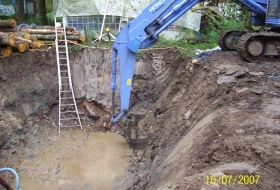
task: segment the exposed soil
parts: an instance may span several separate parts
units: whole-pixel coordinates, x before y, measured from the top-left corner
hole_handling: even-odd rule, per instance
[[[137,59],[129,116],[130,120],[119,123],[123,131],[129,126],[137,130],[137,138],[147,139],[146,143],[131,146],[135,151],[126,154],[128,166],[126,173],[121,176],[115,176],[114,181],[110,189],[160,189],[280,189],[280,82],[275,73],[280,73],[280,66],[278,62],[256,63],[249,63],[241,59],[236,52],[224,52],[219,50],[203,53],[193,59],[181,55],[178,49],[143,51]],[[32,183],[40,182],[42,184],[52,182],[62,174],[62,167],[57,174],[57,165],[68,167],[59,158],[55,163],[55,167],[50,163],[40,167],[30,164],[28,169],[24,168],[22,163],[29,161],[43,155],[42,148],[47,146],[51,148],[59,138],[57,125],[58,105],[58,98],[56,64],[54,49],[43,52],[31,52],[13,55],[5,59],[1,59],[0,74],[1,99],[0,126],[0,167],[12,167],[18,171],[20,176],[31,176]],[[110,113],[110,82],[109,78],[110,70],[105,70],[110,64],[110,51],[80,49],[70,52],[70,58],[73,63],[73,73],[75,94],[78,94],[78,106],[84,128],[63,129],[62,133],[71,137],[80,135],[86,137],[95,132],[123,134],[109,125]],[[69,177],[70,183],[60,183],[58,189],[96,189],[88,182],[75,181],[75,174]],[[59,149],[59,156],[67,158],[69,149]],[[11,175],[1,173],[0,175],[9,182],[14,181]],[[92,71],[103,69],[103,73],[96,74]],[[95,81],[89,81],[90,75],[97,77]],[[100,65],[88,64],[91,62],[101,62]],[[81,143],[85,142],[85,138],[81,138]],[[36,168],[45,171],[36,172]],[[75,138],[75,142],[79,143],[79,139]],[[79,164],[78,159],[74,163]]]

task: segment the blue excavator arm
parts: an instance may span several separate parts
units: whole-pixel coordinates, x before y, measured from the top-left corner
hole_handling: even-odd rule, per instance
[[[112,95],[112,116],[111,123],[114,124],[121,118],[126,119],[129,106],[131,91],[134,66],[136,58],[136,52],[140,49],[148,48],[155,44],[159,37],[159,34],[169,27],[174,22],[195,5],[201,0],[155,0],[144,9],[137,18],[125,25],[118,35],[113,45],[112,60],[112,79],[111,83]],[[263,22],[266,18],[267,6],[266,0],[233,0],[238,4],[257,15]],[[115,116],[115,95],[117,87],[117,68],[119,69],[120,89],[120,111]],[[272,1],[279,1],[277,0],[269,0]],[[116,66],[118,62],[119,67]]]
[[[166,29],[186,12],[199,2],[199,0],[155,0],[143,10],[139,16],[132,21],[126,24],[117,36],[112,48],[112,79],[111,83],[112,95],[112,113],[113,117],[111,120],[112,124],[116,123],[120,118],[126,119],[127,113],[129,108],[129,104],[131,91],[133,74],[136,57],[136,52],[140,49],[148,48],[155,44],[159,37],[159,34]],[[115,95],[117,88],[117,68],[119,73],[120,97],[120,111],[115,116]]]

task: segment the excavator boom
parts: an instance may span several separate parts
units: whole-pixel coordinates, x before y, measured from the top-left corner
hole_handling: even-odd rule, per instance
[[[112,95],[112,110],[113,118],[111,119],[111,123],[116,123],[117,120],[121,118],[126,118],[129,105],[133,74],[134,66],[136,58],[136,53],[139,49],[143,49],[148,48],[155,44],[158,39],[160,33],[166,29],[192,7],[200,1],[198,0],[155,0],[143,10],[139,16],[132,21],[125,25],[116,38],[112,48],[112,79],[111,83]],[[119,75],[120,79],[119,83],[120,87],[120,110],[115,116],[115,94],[117,87],[117,64],[119,61]]]
[[[113,45],[112,60],[112,79],[111,83],[112,95],[112,116],[111,123],[114,124],[121,118],[126,118],[129,107],[129,103],[131,91],[133,74],[136,57],[136,52],[140,49],[148,48],[155,44],[159,37],[159,34],[169,27],[174,22],[201,0],[155,0],[142,11],[137,18],[125,25],[118,35]],[[253,25],[264,26],[269,26],[274,28],[274,32],[258,33],[251,33],[235,31],[231,31],[222,35],[223,40],[219,40],[220,47],[224,50],[237,50],[241,57],[248,60],[257,60],[264,55],[273,56],[279,56],[280,52],[279,48],[280,44],[280,35],[279,31],[280,23],[280,17],[279,4],[280,0],[235,0],[233,1],[252,13],[251,22]],[[119,74],[120,96],[120,111],[115,115],[115,95],[117,87],[117,73]],[[230,43],[232,42],[237,42],[232,45]]]

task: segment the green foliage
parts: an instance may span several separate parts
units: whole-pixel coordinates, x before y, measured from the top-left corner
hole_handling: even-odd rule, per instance
[[[29,15],[26,21],[27,25],[28,24],[34,23],[38,25],[39,23],[39,14],[34,15],[36,16],[31,16]],[[52,13],[47,13],[47,15],[48,25],[50,25],[54,26],[54,19]],[[62,22],[62,17],[57,17],[57,21],[60,22]]]
[[[46,17],[47,15],[48,24],[50,25],[54,25],[54,23],[53,14],[51,13],[47,13]]]
[[[223,32],[227,30],[244,30],[244,27],[242,21],[244,15],[242,11],[240,11],[240,7],[234,3],[228,3],[224,5],[221,12],[224,17],[226,17],[224,19],[220,19],[220,21],[216,21],[209,19],[207,19],[207,27],[201,29],[202,36],[200,36],[208,39],[208,40],[201,43],[188,43],[188,42],[184,40],[176,41],[167,41],[163,35],[161,35],[158,41],[154,46],[155,47],[177,47],[182,49],[182,54],[185,55],[190,56],[194,56],[197,49],[203,50],[210,49],[211,49],[218,46],[218,41],[219,35]]]
[[[224,19],[223,21],[219,22],[213,22],[209,19],[207,19],[207,27],[203,28],[201,31],[205,36],[210,38],[214,38],[221,34],[222,33],[227,30],[244,30],[244,28],[243,23],[235,19]]]
[[[17,20],[17,15],[9,15],[11,16],[0,15],[0,20],[4,20],[13,19]]]
[[[11,5],[11,0],[2,0],[2,5]]]
[[[140,51],[137,51],[136,56],[137,57],[141,57],[142,55]]]
[[[46,6],[46,11],[47,13],[51,13],[53,8],[53,0],[45,0]],[[37,1],[36,6],[37,11],[38,9],[38,5],[39,3],[37,2],[42,0],[35,0]]]
[[[242,10],[241,12],[241,7],[235,3],[231,2],[232,3],[223,3],[221,7],[221,14],[227,19],[232,19],[240,21],[242,21],[242,20],[244,16]]]
[[[153,47],[154,48],[174,47],[180,48],[182,51],[182,55],[190,56],[192,57],[194,56],[197,49],[203,50],[210,49],[211,49],[218,46],[218,41],[217,37],[208,39],[207,41],[200,43],[188,43],[187,41],[183,40],[176,41],[174,40],[170,41],[165,39],[164,35],[161,35],[158,41]]]
[[[34,24],[38,25],[39,23],[39,15],[37,14],[33,16],[28,16],[28,18],[27,18],[25,23],[28,24],[34,23]]]
[[[242,10],[240,6],[234,3],[223,3],[219,5],[221,10],[219,13],[210,14],[210,13],[205,17],[206,19],[206,26],[203,27],[205,28],[201,28],[201,32],[207,37],[211,39],[217,38],[217,36],[218,36],[225,31],[230,30],[244,30],[244,26],[242,21],[245,17],[244,10]]]
[[[97,38],[94,33],[95,32],[91,32],[90,30],[87,30],[86,33],[86,42],[90,43],[94,40],[92,39],[96,37]]]
[[[53,0],[46,0],[46,11],[47,13],[51,13],[53,8]]]
[[[54,21],[52,12],[53,0],[46,0],[46,7],[47,13],[46,17],[47,15],[48,24],[50,25],[54,25]],[[39,23],[39,15],[38,13],[35,15],[27,15],[27,18],[25,22],[26,24],[30,24],[33,23],[38,25]],[[8,17],[2,16],[0,16],[0,19],[6,19],[15,18],[17,21],[17,15],[14,15],[10,16],[6,16]],[[62,17],[60,17],[59,19],[58,17],[58,22],[61,22],[62,21]],[[17,9],[17,7],[15,4],[15,9]],[[38,10],[38,6],[35,8]],[[38,3],[36,4],[38,5]]]

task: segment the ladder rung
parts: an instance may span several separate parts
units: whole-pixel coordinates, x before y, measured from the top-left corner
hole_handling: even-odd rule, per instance
[[[63,99],[72,99],[74,97],[66,97],[64,98],[60,98]]]
[[[58,52],[61,53],[68,53],[66,52]]]
[[[70,78],[68,77],[60,77],[63,78]]]
[[[67,128],[79,126],[81,125],[71,125],[69,126],[59,126],[62,128]]]
[[[80,126],[81,125],[76,125],[64,126],[63,125],[60,127],[70,127],[74,126],[72,127],[76,126]]]
[[[59,119],[62,120],[78,120],[80,118],[66,118],[64,119]]]
[[[68,65],[66,64],[60,64],[61,66],[64,65]]]
[[[64,59],[64,60],[68,58],[58,58],[60,59]]]
[[[71,91],[59,91],[62,92],[73,92]]]
[[[62,113],[75,113],[77,111],[62,111],[64,112],[59,112]]]
[[[59,71],[65,73],[69,71],[66,70],[61,70],[63,71]]]
[[[61,106],[74,106],[76,104],[61,104]]]

